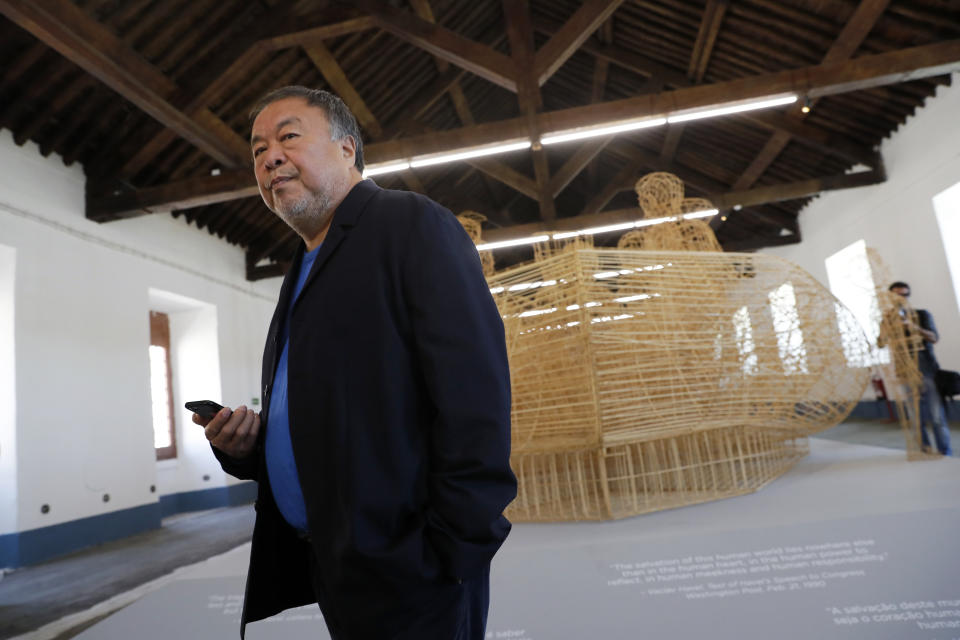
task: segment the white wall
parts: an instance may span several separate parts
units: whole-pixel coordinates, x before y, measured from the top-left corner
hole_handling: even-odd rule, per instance
[[[16,424],[14,318],[14,287],[16,250],[0,244],[0,532],[14,530],[16,519],[17,460],[16,455]]]
[[[16,249],[15,294],[17,504],[15,524],[0,518],[0,534],[26,530],[158,501],[158,494],[149,491],[159,481],[152,440],[148,361],[150,288],[170,292],[204,303],[211,312],[218,343],[203,354],[219,358],[220,397],[227,404],[247,403],[258,394],[262,345],[279,286],[279,279],[246,283],[243,251],[164,213],[101,225],[84,218],[84,176],[79,166],[65,167],[57,157],[42,158],[32,143],[17,148],[8,130],[0,131],[0,243]],[[164,488],[183,492],[228,483],[207,449],[197,446],[195,431],[178,430],[178,440],[184,445],[177,465],[185,470]],[[42,504],[50,504],[50,513],[41,515]],[[210,473],[212,482],[202,482],[202,473]]]
[[[911,303],[916,307],[929,309],[934,315],[941,337],[936,349],[941,366],[960,370],[960,311],[934,209],[933,197],[960,182],[960,74],[954,74],[952,87],[941,87],[933,98],[880,146],[889,177],[883,184],[823,194],[803,209],[799,217],[802,239],[800,244],[763,250],[791,260],[809,271],[827,287],[828,283],[824,259],[859,239],[878,251],[895,279],[907,281],[912,287]]]

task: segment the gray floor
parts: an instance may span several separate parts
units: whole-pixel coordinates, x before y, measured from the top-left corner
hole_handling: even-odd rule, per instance
[[[903,432],[898,422],[875,420],[848,420],[824,432],[817,433],[815,437],[856,444],[863,444],[887,448],[905,450],[905,444]],[[949,426],[951,431],[951,441],[954,445],[954,456],[958,455],[957,450],[960,445],[960,422],[951,422]]]
[[[492,564],[488,637],[520,640],[678,638],[810,640],[946,640],[960,624],[960,585],[950,556],[930,550],[953,548],[960,525],[960,460],[930,457],[911,463],[900,450],[811,437],[810,454],[759,492],[607,522],[517,523]],[[217,557],[197,564],[128,594],[130,604],[79,634],[75,640],[161,640],[188,638],[236,640],[250,544]],[[306,605],[247,626],[247,640],[329,640],[316,605]]]
[[[163,528],[7,574],[0,582],[0,640],[26,633],[69,614],[86,610],[95,604],[185,566],[216,555],[249,541],[253,518],[251,505],[177,516],[164,520]],[[874,420],[870,421],[848,421],[817,435],[818,438],[901,450],[905,448],[899,424]],[[59,635],[57,640],[73,637],[92,624],[95,620]],[[953,442],[960,444],[960,423],[951,423]]]
[[[95,604],[185,566],[224,552],[250,540],[254,516],[252,504],[176,516],[164,519],[162,528],[99,546],[38,565],[20,569],[5,575],[0,582],[0,639],[10,638],[39,628],[66,615],[88,609]],[[71,638],[78,630],[61,638]]]

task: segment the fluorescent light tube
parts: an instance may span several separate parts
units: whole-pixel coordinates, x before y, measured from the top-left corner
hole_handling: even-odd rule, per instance
[[[635,222],[631,221],[632,222],[621,223],[603,226],[584,229],[578,232],[583,235],[590,235],[629,229],[635,227]]]
[[[478,251],[490,250],[507,247],[538,243],[537,242],[545,242],[551,238],[547,235],[538,235],[529,237],[482,244],[476,247]]]
[[[563,132],[554,132],[541,137],[540,144],[547,145],[569,141],[601,136],[664,125],[668,121],[663,117],[657,118],[638,120],[623,123],[579,129]]]
[[[493,146],[479,147],[457,152],[433,156],[427,156],[411,160],[410,165],[412,168],[416,168],[467,159],[503,153],[511,151],[529,148],[532,143],[528,140],[525,141],[506,143]]]
[[[405,170],[411,167],[408,162],[401,162],[399,163],[392,163],[365,167],[363,174],[364,178],[373,176]]]
[[[718,214],[718,209],[711,209],[707,210],[693,212],[685,214],[684,213],[682,217],[685,219],[693,219],[710,217],[714,216]]]
[[[667,117],[668,123],[674,123],[735,113],[784,105],[798,101],[796,95],[787,96],[767,99],[722,107],[700,110],[693,110],[685,112],[681,112]]]

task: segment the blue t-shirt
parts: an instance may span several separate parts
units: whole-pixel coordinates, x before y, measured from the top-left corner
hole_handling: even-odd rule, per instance
[[[303,532],[308,531],[305,502],[300,484],[291,441],[288,408],[288,377],[289,319],[292,308],[303,287],[319,251],[319,246],[313,250],[304,254],[301,264],[299,276],[287,310],[287,317],[283,323],[280,341],[283,346],[275,374],[270,400],[265,443],[267,470],[274,499],[281,513],[290,525]]]

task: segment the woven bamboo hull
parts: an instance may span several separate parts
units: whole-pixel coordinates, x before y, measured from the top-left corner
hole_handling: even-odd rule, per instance
[[[504,319],[512,379],[512,464],[520,482],[519,496],[506,513],[515,520],[584,520],[611,519],[753,492],[788,470],[806,451],[805,436],[831,427],[847,416],[864,392],[871,370],[859,364],[870,347],[849,311],[803,269],[770,255],[573,248],[489,277],[491,288]]]
[[[561,521],[618,519],[639,514],[730,497],[755,491],[784,473],[808,452],[806,438],[785,439],[765,430],[750,430],[742,428],[714,429],[697,433],[601,448],[565,452],[520,454],[512,457],[512,464],[521,481],[518,496],[505,513],[515,521]]]

